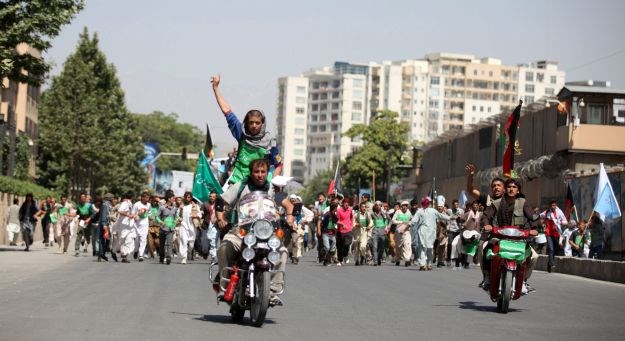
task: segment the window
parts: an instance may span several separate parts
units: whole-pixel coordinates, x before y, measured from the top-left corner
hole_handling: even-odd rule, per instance
[[[604,107],[599,105],[590,105],[588,106],[587,115],[587,119],[585,123],[590,124],[602,124],[603,122],[603,117]]]
[[[338,121],[339,119],[339,115],[337,113],[333,113],[331,116],[331,121]]]
[[[328,96],[327,93],[323,93],[321,94],[320,95],[320,99],[322,100],[326,100]]]
[[[361,79],[354,79],[353,82],[353,87],[356,88],[362,88],[363,86],[363,80]]]
[[[305,109],[302,107],[296,107],[296,113],[299,114],[303,114],[305,113]]]
[[[536,73],[536,78],[537,82],[541,82],[541,84],[544,80],[544,73]]]
[[[315,89],[319,89],[319,82],[313,82],[312,88]]]
[[[303,145],[304,143],[304,139],[300,138],[295,138],[294,140],[294,144],[297,145]]]
[[[304,151],[301,149],[294,149],[294,155],[297,156],[302,156],[304,155]]]
[[[334,99],[339,98],[339,92],[332,92],[332,98]]]
[[[312,104],[311,109],[311,111],[318,111],[319,107],[318,104]]]
[[[430,99],[429,104],[430,107],[438,107],[439,105],[439,101],[434,99]]]
[[[483,112],[484,107],[482,106],[479,107],[480,110],[478,111]]]
[[[358,101],[353,101],[352,104],[352,109],[355,110],[362,110],[362,102]]]
[[[312,100],[318,100],[319,98],[319,94],[317,93],[313,94],[312,95]]]
[[[335,88],[340,88],[341,82],[340,80],[334,80],[332,84],[332,87]]]
[[[491,71],[489,71],[489,76],[492,77],[493,76],[493,72]]]
[[[323,111],[327,110],[327,105],[326,103],[322,103],[320,106],[320,110]]]
[[[326,127],[325,125],[321,125],[320,127],[319,125],[319,132],[324,132],[326,131]]]
[[[305,123],[305,118],[303,117],[296,117],[295,122],[296,124],[300,125],[304,125]]]
[[[491,107],[488,107],[487,110],[488,113],[491,113]]]
[[[339,125],[337,124],[332,124],[331,127],[331,131],[335,132],[339,130]]]
[[[354,89],[353,92],[353,98],[358,99],[362,99],[363,97],[363,91],[360,89]]]
[[[530,93],[534,93],[534,85],[532,84],[526,84],[525,87],[525,92]]]
[[[316,126],[311,126],[310,128],[310,132],[312,133],[316,133],[318,131],[318,127]]]
[[[472,111],[476,111],[476,107],[474,104],[472,107]]]
[[[327,115],[325,114],[321,114],[320,117],[320,121],[326,121],[327,119]]]
[[[554,89],[552,88],[545,88],[545,94],[548,95],[554,95]]]
[[[526,75],[525,80],[528,81],[532,81],[534,80],[534,76],[533,72],[531,72],[527,71],[525,77]]]
[[[550,76],[550,83],[552,84],[556,84],[557,80],[557,76]]]
[[[434,77],[431,77],[430,81],[430,85],[439,85],[440,83],[440,78],[436,76],[432,76]]]
[[[297,135],[304,135],[305,131],[303,128],[295,128],[294,133]]]
[[[526,104],[530,104],[534,102],[534,96],[526,96]],[[514,95],[512,98],[513,102],[514,100]]]
[[[473,75],[476,76],[477,76],[478,73],[477,70],[473,70]]]
[[[306,93],[306,87],[304,86],[297,86],[296,90],[298,94],[299,93]]]
[[[331,104],[331,109],[339,109],[339,103],[337,102]]]

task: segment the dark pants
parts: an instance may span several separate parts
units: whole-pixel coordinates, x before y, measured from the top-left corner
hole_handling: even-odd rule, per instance
[[[102,226],[98,226],[95,234],[97,237],[97,242],[94,246],[94,251],[97,243],[97,255],[100,256],[104,257],[106,256],[106,252],[109,251],[110,247],[110,232],[109,235],[109,239],[105,239],[104,236],[104,231]]]
[[[379,229],[374,228],[373,230],[371,242],[372,246],[373,254],[373,262],[381,263],[382,258],[383,258],[386,241],[386,235],[383,228]]]
[[[559,253],[559,238],[551,236],[547,236],[547,245],[548,261],[548,265],[551,266],[555,265],[555,255]]]
[[[337,242],[338,260],[339,262],[343,262],[349,258],[349,253],[351,245],[353,240],[353,236],[352,231],[343,233],[337,232],[336,238]]]
[[[603,245],[601,244],[597,245],[591,245],[589,254],[589,258],[603,259]]]
[[[34,227],[35,225],[31,222],[22,222],[22,236],[27,250],[31,244],[32,245],[33,241]]]
[[[165,230],[161,229],[159,232],[159,255],[160,261],[164,261],[165,257],[171,259],[172,255],[173,241],[173,231],[169,230]]]
[[[448,231],[447,250],[446,259],[448,262],[452,260],[451,259],[452,243],[456,236],[457,236],[461,233],[460,229],[459,231],[452,232],[454,231]]]
[[[43,229],[42,231],[43,233],[43,243],[49,243],[50,239],[49,238],[49,231],[48,224],[50,223],[50,219],[48,217],[47,219],[44,217],[41,222],[41,225]],[[34,234],[34,229],[33,232]]]

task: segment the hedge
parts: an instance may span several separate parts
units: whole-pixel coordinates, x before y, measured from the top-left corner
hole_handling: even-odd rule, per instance
[[[59,197],[57,193],[27,181],[18,180],[14,178],[5,176],[0,176],[0,192],[5,193],[14,194],[20,196],[24,196],[28,193],[32,193],[35,198],[39,199],[44,198],[48,196]]]

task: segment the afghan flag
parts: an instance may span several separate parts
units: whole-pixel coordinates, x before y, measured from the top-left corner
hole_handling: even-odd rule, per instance
[[[503,158],[503,172],[504,176],[508,178],[512,177],[512,173],[514,161],[514,148],[516,139],[516,135],[519,123],[522,103],[522,101],[519,101],[519,104],[514,110],[509,117],[505,125],[506,145]]]
[[[204,151],[201,151],[198,162],[197,170],[196,171],[192,191],[192,196],[201,202],[208,202],[211,191],[214,191],[218,194],[223,194],[223,191],[218,181],[215,177],[210,167]]]
[[[337,162],[337,164],[334,177],[330,182],[328,189],[327,194],[330,195],[343,192],[342,191],[342,187],[339,169],[340,162]]]
[[[431,187],[429,193],[428,191],[428,196],[435,207],[436,204],[435,202],[436,200],[437,195],[436,188],[436,178],[434,177],[432,181]]]
[[[567,193],[565,203],[565,216],[567,220],[570,220],[571,214],[573,210],[576,210],[575,204],[573,198],[572,190],[571,189],[570,184],[567,184]]]

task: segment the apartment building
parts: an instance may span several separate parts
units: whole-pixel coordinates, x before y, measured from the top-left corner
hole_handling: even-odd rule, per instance
[[[306,161],[307,140],[308,104],[308,78],[300,76],[298,77],[283,77],[278,80],[277,125],[277,141],[280,148],[283,159],[283,174],[300,178],[304,178],[306,169],[305,165]]]
[[[549,61],[540,61],[532,63],[519,65],[519,71],[518,84],[519,96],[524,97],[527,104],[530,104],[543,97],[554,97],[557,93],[565,84],[565,72],[557,69],[557,62]]]

